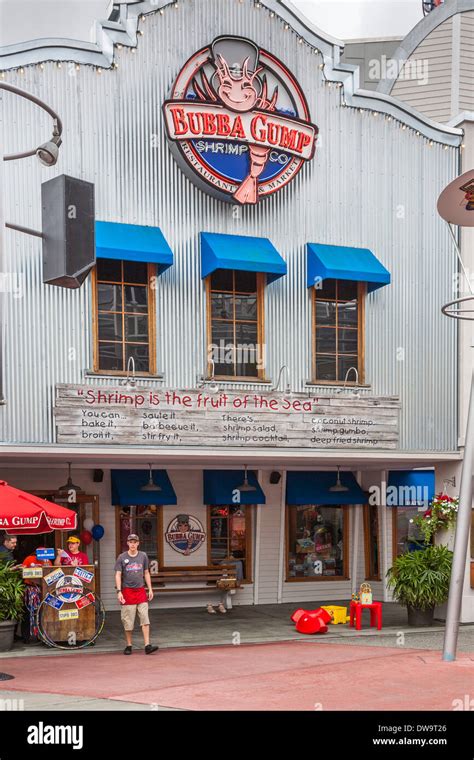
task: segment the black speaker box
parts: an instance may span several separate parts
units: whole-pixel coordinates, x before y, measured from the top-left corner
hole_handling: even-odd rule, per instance
[[[270,475],[269,482],[272,484],[278,484],[281,478],[281,473],[277,471],[272,471]]]
[[[42,204],[43,264],[43,283],[71,289],[80,287],[95,264],[95,225],[94,184],[66,175],[61,175],[41,184]]]

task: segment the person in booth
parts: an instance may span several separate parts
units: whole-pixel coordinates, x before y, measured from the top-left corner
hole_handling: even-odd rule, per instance
[[[55,566],[64,565],[70,565],[74,566],[81,565],[87,565],[91,563],[86,553],[80,551],[80,539],[76,536],[70,536],[67,540],[67,549],[65,550],[58,547],[57,556],[54,563]]]

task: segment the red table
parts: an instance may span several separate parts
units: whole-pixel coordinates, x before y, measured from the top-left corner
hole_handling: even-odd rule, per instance
[[[382,629],[382,602],[374,602],[371,604],[362,604],[358,602],[351,601],[350,606],[350,627],[354,627],[354,618],[356,630],[361,630],[362,626],[362,613],[363,609],[370,609],[370,626],[374,628],[376,624],[378,630]]]

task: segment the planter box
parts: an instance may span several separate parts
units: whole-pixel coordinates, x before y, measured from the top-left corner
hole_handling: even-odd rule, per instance
[[[408,624],[412,626],[420,627],[431,626],[433,625],[434,613],[434,608],[422,611],[418,609],[411,607],[407,607],[408,615]]]
[[[4,621],[0,623],[0,651],[8,651],[12,648],[14,639],[14,633],[16,626],[16,621]]]

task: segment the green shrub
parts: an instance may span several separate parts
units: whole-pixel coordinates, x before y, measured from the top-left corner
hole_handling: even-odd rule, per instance
[[[24,611],[24,604],[23,597],[25,585],[21,577],[16,571],[10,570],[14,563],[0,563],[0,622],[10,620],[19,620],[23,617]]]
[[[423,550],[405,553],[396,558],[392,567],[387,571],[388,587],[393,589],[393,595],[401,604],[422,610],[426,610],[445,602],[448,597],[453,553],[445,546],[431,546]]]

